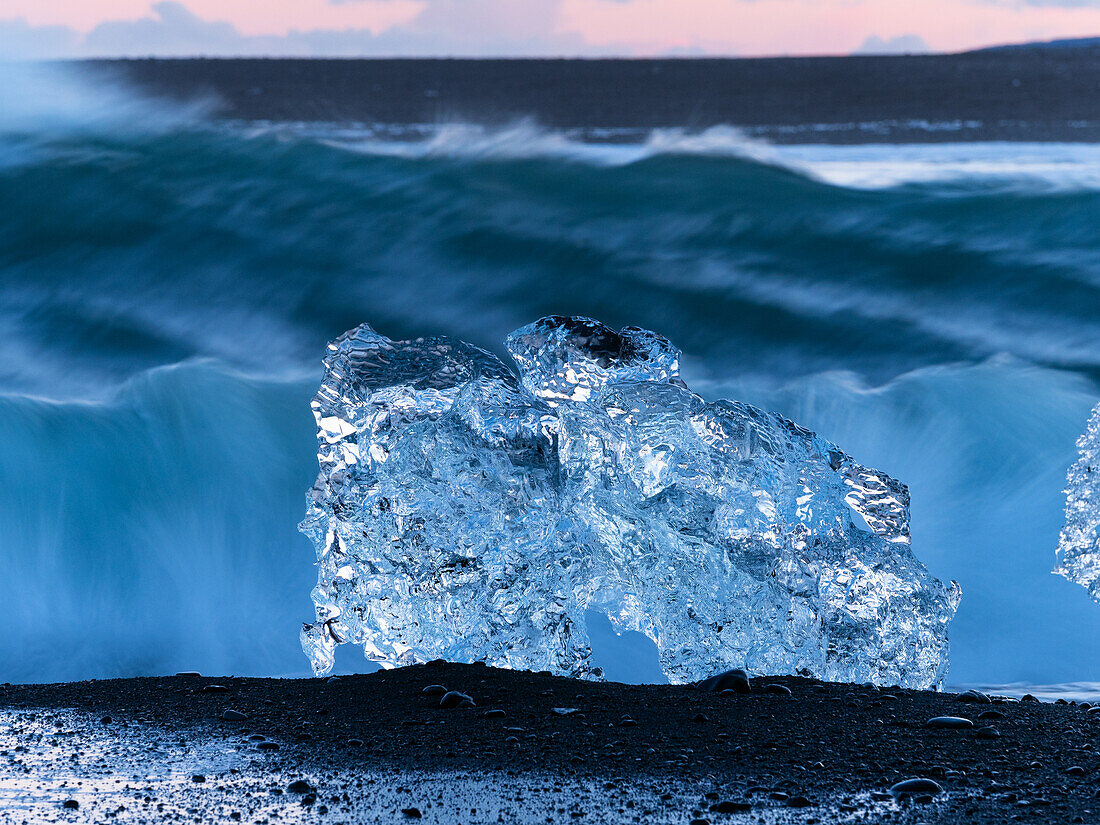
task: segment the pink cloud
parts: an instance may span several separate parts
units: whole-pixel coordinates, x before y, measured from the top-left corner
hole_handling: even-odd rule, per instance
[[[186,0],[185,4],[192,13],[205,20],[230,22],[244,35],[283,35],[292,30],[366,28],[376,32],[408,22],[424,9],[426,0],[359,0],[337,4],[329,0]],[[151,0],[5,0],[0,6],[0,18],[23,18],[33,26],[66,25],[84,34],[105,21],[132,21],[151,16]]]
[[[513,45],[515,54],[660,54],[672,51],[742,55],[851,53],[867,41],[886,42],[903,35],[939,51],[953,51],[991,44],[1058,37],[1100,35],[1100,0],[1031,0],[810,0],[184,0],[188,12],[205,23],[229,23],[239,36],[279,49],[277,38],[314,31],[359,33],[361,39],[384,34],[383,42],[418,53],[416,45],[455,54],[507,54]],[[75,41],[107,21],[157,21],[148,0],[3,0],[0,21],[22,19],[20,24],[40,31],[52,26],[72,29]]]
[[[935,50],[954,51],[992,44],[1044,38],[1100,35],[1100,8],[1095,6],[1061,7],[998,3],[993,0],[916,0],[907,3],[896,0],[638,0],[619,4],[604,0],[564,0],[563,26],[579,29],[591,44],[633,43],[653,51],[701,44],[708,52],[722,46],[739,54],[846,54],[856,49],[870,36],[918,35]]]

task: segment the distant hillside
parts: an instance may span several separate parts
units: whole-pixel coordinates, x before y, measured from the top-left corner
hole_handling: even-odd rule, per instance
[[[147,92],[176,99],[210,98],[219,102],[218,115],[232,120],[309,121],[380,124],[426,124],[460,120],[484,125],[505,124],[530,117],[544,127],[566,129],[646,129],[676,127],[698,130],[728,124],[770,141],[851,143],[979,140],[1100,141],[1100,48],[1019,48],[951,55],[872,56],[748,59],[573,60],[392,60],[226,59],[95,61],[85,66],[123,76]]]
[[[975,50],[977,52],[1005,51],[1014,50],[1055,49],[1100,49],[1100,36],[1095,37],[1057,39],[1048,41],[1034,41],[1022,43],[1001,45]]]

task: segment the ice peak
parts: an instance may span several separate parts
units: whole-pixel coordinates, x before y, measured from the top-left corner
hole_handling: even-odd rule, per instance
[[[508,335],[505,345],[520,370],[522,383],[528,392],[554,406],[561,402],[587,401],[592,392],[605,384],[626,381],[673,381],[678,379],[680,352],[664,337],[638,327],[625,327],[617,332],[597,321],[585,317],[547,316]]]

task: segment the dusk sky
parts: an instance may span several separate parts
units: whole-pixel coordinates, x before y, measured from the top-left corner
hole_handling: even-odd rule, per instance
[[[1006,42],[1100,35],[1100,0],[156,0],[0,0],[0,57],[194,55],[539,55],[552,56],[701,54],[726,55],[838,54],[860,51],[953,51]]]

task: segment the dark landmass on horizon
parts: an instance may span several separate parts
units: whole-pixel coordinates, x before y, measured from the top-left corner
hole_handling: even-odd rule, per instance
[[[1100,49],[1100,36],[1094,37],[1062,38],[1042,41],[1033,41],[995,45],[982,48],[974,51],[982,52],[1010,50],[1037,49],[1041,48],[1050,49]]]
[[[245,121],[423,124],[457,121],[496,125],[528,118],[549,128],[588,130],[644,130],[673,127],[697,130],[728,124],[775,142],[921,142],[969,140],[1100,141],[1100,49],[1032,46],[943,55],[717,59],[170,59],[86,61],[82,65],[122,76],[147,93],[179,100],[214,99],[219,117]]]
[[[0,822],[79,821],[265,821],[308,813],[308,821],[353,823],[423,818],[427,821],[738,823],[745,812],[770,823],[861,821],[908,823],[1092,822],[1100,803],[1095,792],[1097,718],[1082,705],[1003,700],[965,703],[956,694],[826,683],[795,677],[753,678],[751,694],[720,695],[685,686],[598,683],[469,665],[439,663],[334,679],[261,679],[186,675],[45,685],[0,685],[0,790],[16,794],[11,805],[0,805]],[[943,789],[932,797],[892,799],[889,788],[909,778],[931,779]],[[432,684],[469,694],[476,706],[442,709],[439,695],[423,694]],[[971,729],[933,729],[927,721],[943,715],[973,720]]]

